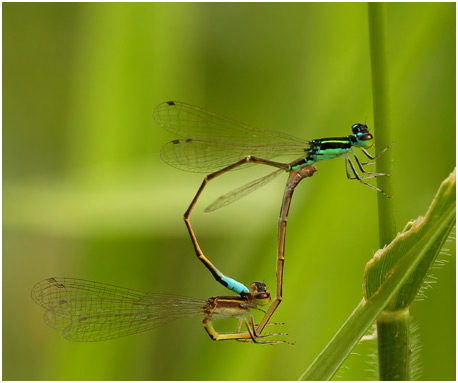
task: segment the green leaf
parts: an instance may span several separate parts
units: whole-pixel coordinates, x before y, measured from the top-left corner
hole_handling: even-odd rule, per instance
[[[364,296],[368,299],[377,292],[386,279],[396,270],[396,265],[400,259],[408,254],[408,250],[415,247],[420,240],[427,238],[431,239],[431,246],[426,251],[414,272],[410,275],[386,309],[393,311],[402,310],[410,306],[415,298],[422,283],[427,273],[437,256],[453,225],[454,219],[442,229],[444,231],[432,240],[435,234],[433,230],[448,214],[456,209],[455,192],[455,181],[456,171],[454,170],[448,179],[444,181],[428,210],[425,217],[419,217],[415,220],[408,223],[404,229],[388,246],[378,251],[367,265],[365,270],[364,285]]]
[[[368,328],[395,296],[394,302],[399,303],[401,297],[410,298],[419,287],[418,280],[424,277],[425,273],[440,250],[455,222],[456,202],[455,198],[456,184],[456,169],[450,176],[442,183],[425,217],[421,217],[407,225],[404,231],[397,236],[391,244],[376,253],[366,268],[364,287],[364,298],[330,341],[301,376],[299,380],[329,380],[335,373]]]

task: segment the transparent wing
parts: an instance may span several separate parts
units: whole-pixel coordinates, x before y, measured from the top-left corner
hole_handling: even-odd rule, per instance
[[[106,284],[71,278],[49,278],[38,283],[32,290],[32,299],[47,310],[44,315],[45,322],[52,327],[61,331],[64,338],[74,341],[98,341],[112,339],[133,334],[151,329],[179,318],[199,315],[203,315],[207,304],[206,300],[172,295],[152,294]]]
[[[161,157],[167,164],[182,170],[200,172],[210,172],[218,170],[250,155],[266,159],[270,159],[282,155],[293,155],[297,157],[304,154],[304,149],[308,147],[308,141],[278,132],[256,129],[206,110],[192,105],[170,101],[158,105],[154,110],[153,115],[157,123],[167,130],[182,138],[168,143],[161,149]]]
[[[253,192],[271,181],[279,175],[286,171],[282,169],[279,169],[263,177],[257,179],[220,197],[205,209],[206,213],[219,209],[228,205]]]

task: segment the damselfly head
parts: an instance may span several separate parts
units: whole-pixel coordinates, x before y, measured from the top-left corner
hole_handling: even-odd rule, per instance
[[[257,281],[251,283],[250,287],[251,289],[251,293],[257,305],[262,306],[264,306],[270,303],[271,299],[270,293],[267,290],[265,283]]]
[[[372,146],[373,142],[373,136],[369,131],[367,125],[362,123],[357,123],[352,126],[352,132],[356,138],[357,144],[359,147],[368,148]]]

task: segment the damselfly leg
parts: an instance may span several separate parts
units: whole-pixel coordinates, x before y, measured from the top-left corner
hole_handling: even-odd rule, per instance
[[[347,154],[345,159],[346,175],[349,180],[356,180],[364,185],[369,187],[375,190],[380,192],[387,197],[390,198],[390,196],[386,194],[383,190],[362,180],[366,179],[370,179],[375,178],[379,176],[390,176],[390,174],[384,173],[369,172],[364,169],[363,166],[371,163],[365,163],[361,162],[357,155],[353,152],[353,156],[360,170],[364,175],[360,176],[356,170],[355,166]],[[374,157],[370,156],[364,149],[363,151],[369,158],[373,160],[377,158],[389,148],[386,148],[381,152]],[[353,175],[351,174],[350,169],[353,173]]]

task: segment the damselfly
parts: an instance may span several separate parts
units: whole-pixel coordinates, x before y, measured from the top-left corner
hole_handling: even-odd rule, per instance
[[[304,168],[303,176],[308,177],[313,174],[312,165],[319,161],[341,157],[345,159],[347,178],[356,180],[386,195],[381,189],[367,183],[363,180],[389,174],[368,172],[362,167],[373,163],[387,148],[375,156],[370,155],[366,149],[372,146],[373,138],[366,124],[358,123],[351,126],[352,134],[345,137],[324,138],[307,141],[279,132],[256,129],[198,107],[183,103],[170,101],[158,105],[153,112],[156,122],[169,131],[181,137],[166,144],[161,151],[161,158],[168,164],[181,170],[208,173],[184,215],[184,219],[192,240],[197,256],[211,272],[216,280],[232,291],[243,295],[249,291],[244,285],[222,274],[204,255],[198,243],[190,222],[190,215],[200,196],[209,181],[231,170],[254,164],[260,164],[278,168],[274,172],[247,184],[219,198],[205,210],[212,211],[227,205],[264,185],[283,172],[297,172]],[[271,159],[283,155],[301,156],[290,163],[275,162]],[[359,148],[369,158],[370,162],[361,162],[353,148]],[[364,175],[359,175],[350,155],[352,155],[359,169]]]
[[[254,282],[250,285],[252,291],[244,296],[221,297],[212,297],[206,300],[174,295],[153,294],[101,283],[71,278],[48,278],[36,284],[31,293],[32,299],[46,310],[44,316],[45,322],[54,329],[60,330],[64,338],[72,341],[87,342],[109,340],[146,331],[183,317],[203,316],[203,326],[213,340],[233,340],[265,344],[289,343],[283,340],[263,341],[258,339],[285,334],[275,333],[260,336],[257,332],[251,310],[261,310],[257,306],[266,306],[270,301],[270,295],[263,282]],[[213,326],[212,319],[224,319],[226,318],[239,318],[237,331],[232,333],[218,333]],[[247,332],[241,332],[242,324],[246,324]]]

